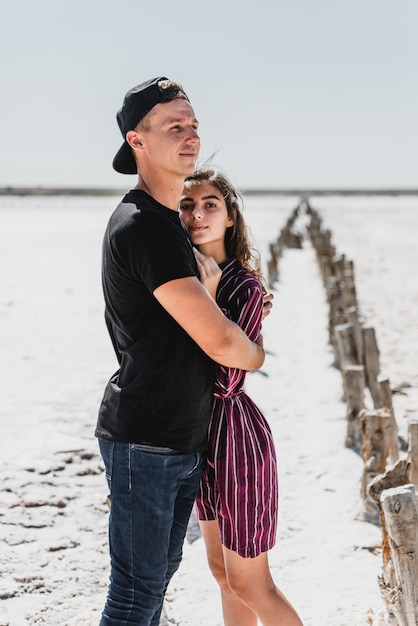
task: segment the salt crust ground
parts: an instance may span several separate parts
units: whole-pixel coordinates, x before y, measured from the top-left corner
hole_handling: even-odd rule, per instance
[[[3,382],[1,414],[0,468],[0,626],[97,626],[108,579],[106,488],[93,430],[98,405],[105,381],[116,366],[103,325],[100,285],[100,242],[105,223],[115,199],[2,199],[0,205],[0,263],[4,270],[0,279],[0,372]],[[263,326],[268,356],[262,370],[248,376],[247,390],[268,417],[274,433],[280,468],[280,514],[277,545],[269,556],[275,580],[297,608],[306,626],[381,626],[387,624],[376,581],[381,569],[380,530],[363,520],[360,496],[361,458],[343,446],[346,428],[340,374],[334,367],[327,334],[327,306],[313,251],[307,243],[302,250],[288,250],[281,260],[274,311]],[[415,307],[418,299],[414,270],[417,266],[417,199],[318,199],[315,204],[332,231],[337,248],[355,260],[360,301],[365,315],[376,327],[382,365],[394,386],[404,390],[393,397],[400,431],[404,432],[408,417],[418,417],[417,332]],[[204,547],[192,520],[181,566],[170,587],[166,604],[166,623],[182,626],[217,626],[222,624],[218,595],[206,565]],[[259,198],[247,200],[247,220],[265,260],[269,242],[274,239],[295,205],[297,199]]]

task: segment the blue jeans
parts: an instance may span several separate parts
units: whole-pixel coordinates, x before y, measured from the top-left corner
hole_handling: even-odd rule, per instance
[[[112,443],[98,440],[104,463],[110,494],[109,540],[111,567],[110,583],[105,607],[99,626],[158,626],[166,589],[171,578],[180,565],[184,540],[202,470],[202,454],[184,454],[171,449],[139,444]]]

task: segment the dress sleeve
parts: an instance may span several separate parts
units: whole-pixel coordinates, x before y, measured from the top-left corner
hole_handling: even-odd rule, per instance
[[[260,333],[263,307],[263,293],[261,283],[253,276],[247,273],[239,282],[231,294],[229,299],[228,316],[232,321],[236,322],[252,341],[256,340]]]

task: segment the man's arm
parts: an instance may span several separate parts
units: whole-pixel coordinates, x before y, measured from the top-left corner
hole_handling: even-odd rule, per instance
[[[265,355],[262,347],[249,340],[245,333],[234,323],[227,319],[216,303],[196,277],[188,277],[170,281],[157,288],[153,294],[158,301],[199,346],[204,352],[216,362],[228,367],[233,367],[249,371],[259,369],[263,364]]]

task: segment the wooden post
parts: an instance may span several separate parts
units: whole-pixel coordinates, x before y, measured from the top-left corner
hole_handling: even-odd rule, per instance
[[[318,258],[321,273],[324,284],[326,284],[327,278],[332,275],[332,257],[333,251],[323,251],[320,247]]]
[[[410,482],[414,484],[416,493],[418,493],[418,420],[414,419],[409,421],[408,426],[408,452],[407,456],[409,464],[409,478]]]
[[[337,358],[339,366],[341,370],[348,366],[358,364],[355,344],[354,339],[354,331],[352,325],[348,323],[336,325],[334,331],[337,353]]]
[[[392,395],[388,379],[382,379],[378,381],[379,401],[379,408],[386,408],[390,414],[391,431],[390,444],[390,457],[393,464],[399,459],[399,445],[398,430],[395,418],[392,400]]]
[[[279,277],[278,265],[278,261],[282,253],[280,245],[277,241],[269,246],[271,255],[270,259],[267,264],[268,274],[268,284],[271,289]]]
[[[379,475],[370,482],[368,490],[370,497],[375,501],[380,513],[380,523],[382,535],[382,551],[383,567],[382,578],[380,578],[380,586],[383,597],[390,596],[392,591],[396,586],[396,579],[391,554],[388,533],[386,526],[385,518],[383,514],[381,503],[381,493],[385,490],[407,484],[409,482],[408,477],[408,463],[406,459],[400,459],[395,465],[384,473]]]
[[[362,428],[362,455],[364,462],[362,481],[362,494],[364,501],[366,518],[371,521],[376,522],[378,518],[378,513],[376,505],[369,495],[368,488],[372,480],[377,476],[385,472],[387,459],[389,451],[389,441],[388,437],[390,416],[388,411],[385,409],[370,411],[363,409],[360,413],[360,417]]]
[[[348,308],[346,312],[348,322],[353,326],[354,341],[356,350],[357,358],[357,363],[362,364],[364,363],[364,357],[363,338],[362,329],[359,317],[358,309],[354,306]]]
[[[380,370],[379,353],[376,340],[374,328],[363,328],[364,362],[366,377],[366,383],[370,391],[374,405],[374,408],[379,408],[379,390],[377,381]]]
[[[334,275],[330,274],[326,279],[325,284],[327,297],[327,301],[329,305],[329,319],[328,326],[330,341],[332,343],[334,350],[337,363],[338,362],[338,358],[335,335],[335,328],[341,324],[346,322],[345,312],[342,306],[342,302],[341,297],[338,280]]]
[[[364,367],[357,365],[350,365],[343,368],[342,372],[343,376],[344,395],[347,407],[346,413],[347,419],[347,434],[345,444],[346,446],[360,451],[362,444],[362,429],[359,416],[361,411],[364,407],[364,392],[365,384]]]
[[[301,249],[302,247],[302,239],[300,235],[293,230],[293,229],[289,228],[288,231],[288,247],[290,248]]]
[[[418,617],[417,608],[417,535],[418,519],[414,485],[410,484],[382,491],[381,504],[389,539],[389,542],[396,580],[396,588],[392,590],[393,603],[392,608],[401,626],[416,626]]]
[[[357,297],[355,284],[354,273],[354,262],[346,259],[344,274],[344,299],[346,308],[352,307],[356,307],[357,303]]]
[[[339,294],[339,290],[338,281],[336,277],[330,274],[327,278],[326,281],[325,285],[327,298],[328,303],[338,298]]]

